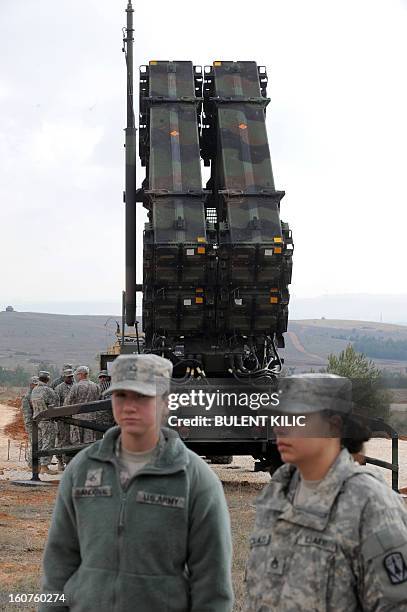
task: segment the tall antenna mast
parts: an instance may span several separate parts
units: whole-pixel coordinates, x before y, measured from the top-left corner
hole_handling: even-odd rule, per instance
[[[126,266],[126,293],[125,300],[126,324],[132,327],[136,321],[136,130],[135,126],[133,84],[133,47],[134,39],[133,16],[134,11],[131,0],[128,0],[127,12],[127,26],[123,30],[123,50],[126,59],[127,81],[127,125],[125,131],[125,154],[126,160],[125,183],[125,193],[124,197],[126,208],[126,244],[125,248]]]

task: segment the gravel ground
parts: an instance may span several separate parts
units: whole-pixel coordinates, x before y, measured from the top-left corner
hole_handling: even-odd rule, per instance
[[[261,472],[253,473],[254,460],[248,456],[241,456],[239,457],[234,457],[233,464],[226,466],[215,466],[215,470],[224,482],[237,481],[247,481],[251,483],[267,483],[271,477],[267,473]],[[386,439],[376,439],[369,441],[366,445],[366,454],[371,457],[391,462],[391,441]],[[400,471],[399,488],[407,487],[407,441],[399,441],[399,461]],[[389,470],[374,467],[378,472],[383,475],[391,487],[391,474]]]
[[[4,404],[0,404],[0,480],[26,480],[31,478],[31,474],[26,465],[24,458],[25,451],[24,445],[10,439],[10,447],[8,451],[9,439],[3,434],[3,427],[13,418],[15,408]],[[270,477],[268,473],[262,472],[254,472],[254,460],[248,456],[235,456],[232,464],[215,466],[215,470],[223,482],[267,483]],[[391,440],[374,438],[366,444],[366,452],[368,456],[391,462]],[[407,440],[399,441],[399,461],[400,469],[399,488],[407,488]],[[391,487],[391,471],[380,468],[376,468],[385,478]],[[60,479],[60,475],[56,476],[41,475],[41,479],[45,481],[56,481]],[[6,459],[9,453],[10,458]]]

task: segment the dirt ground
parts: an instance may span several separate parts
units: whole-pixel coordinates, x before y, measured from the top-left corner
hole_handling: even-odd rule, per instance
[[[12,421],[18,409],[7,403],[11,397],[0,388],[0,592],[0,611],[33,610],[37,609],[27,604],[7,604],[9,593],[31,593],[39,592],[42,553],[47,534],[56,494],[59,476],[41,476],[49,484],[36,488],[12,484],[12,480],[29,480],[31,476],[26,466],[24,458],[24,443],[9,438],[4,432],[6,425]],[[253,460],[249,457],[235,457],[233,463],[227,466],[215,466],[215,470],[223,482],[231,517],[234,546],[233,580],[236,598],[235,612],[241,612],[243,608],[243,579],[245,562],[248,552],[247,542],[254,519],[254,499],[269,480],[269,475],[261,472],[253,473]],[[369,456],[391,461],[391,441],[374,439],[368,443],[366,451]],[[407,441],[401,441],[399,450],[400,474],[400,487],[407,487]],[[387,470],[377,469],[384,474],[390,486],[391,477]]]

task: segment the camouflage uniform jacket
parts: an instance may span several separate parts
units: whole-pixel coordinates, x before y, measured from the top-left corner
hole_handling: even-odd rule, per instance
[[[100,391],[101,394],[105,391],[111,386],[111,382],[109,381],[102,381],[104,382],[99,382],[98,384]]]
[[[58,406],[58,398],[55,392],[51,387],[44,383],[40,381],[37,386],[33,390],[31,396],[31,401],[33,408],[33,417],[37,416],[41,412],[45,411],[52,406]]]
[[[293,506],[293,500],[299,477],[298,470],[289,463],[279,468],[256,501],[256,520],[250,543],[251,549],[246,569],[247,605],[246,610],[250,612],[361,612],[407,611],[407,511],[400,496],[391,490],[380,476],[353,462],[347,450],[343,450],[304,508]]]
[[[233,604],[231,577],[231,561],[232,553],[229,515],[222,486],[218,478],[204,461],[184,445],[175,431],[163,427],[157,455],[123,486],[119,477],[120,466],[115,451],[120,428],[109,429],[103,439],[78,453],[65,469],[59,488],[44,555],[44,574],[42,591],[46,593],[65,593],[65,606],[56,608],[50,603],[40,603],[39,612],[205,612],[232,612]]]
[[[75,404],[91,402],[96,401],[100,399],[100,390],[97,384],[89,380],[82,380],[78,382],[73,384],[68,394],[65,399],[65,405],[71,405]]]
[[[73,382],[72,384],[68,384],[64,381],[63,381],[55,387],[55,393],[57,394],[59,402],[59,406],[63,406],[66,398],[68,395],[73,386]]]
[[[53,388],[55,390],[57,386],[64,382],[64,376],[60,375],[62,376],[60,376],[52,381],[50,385],[52,389]]]
[[[24,396],[22,400],[22,407],[23,417],[26,428],[28,432],[32,426],[33,408],[31,403],[31,399],[32,389],[29,389],[27,393]]]

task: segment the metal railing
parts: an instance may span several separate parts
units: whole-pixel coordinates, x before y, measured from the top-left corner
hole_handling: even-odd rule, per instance
[[[52,407],[45,411],[40,412],[37,416],[33,418],[32,425],[32,481],[40,481],[39,474],[39,457],[58,455],[73,455],[90,445],[86,444],[72,445],[64,447],[58,447],[47,450],[39,450],[38,439],[38,426],[41,421],[50,420],[59,421],[85,429],[89,429],[103,434],[110,426],[99,424],[94,421],[72,418],[73,415],[111,410],[111,398],[101,400],[84,404],[83,403],[59,407]]]

